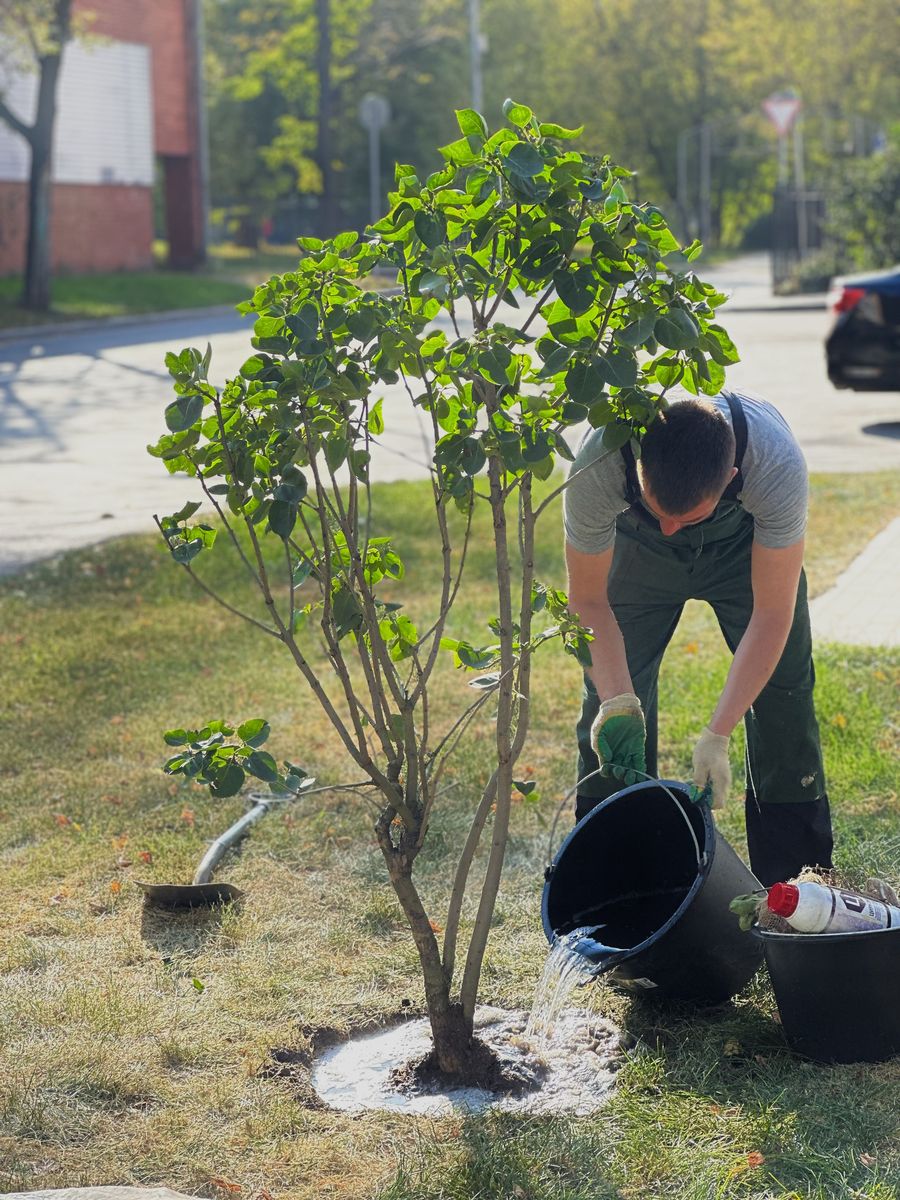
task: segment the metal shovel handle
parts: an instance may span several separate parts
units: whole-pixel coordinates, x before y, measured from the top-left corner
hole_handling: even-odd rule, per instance
[[[213,842],[202,859],[193,877],[193,886],[209,883],[214,870],[229,849],[243,838],[254,823],[267,813],[273,804],[273,800],[254,797],[256,801],[253,808],[248,811]]]

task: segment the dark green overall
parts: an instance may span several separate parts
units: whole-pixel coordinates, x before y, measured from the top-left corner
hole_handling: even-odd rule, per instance
[[[755,522],[736,499],[742,485],[740,470],[746,438],[746,423],[738,398],[727,395],[735,430],[737,475],[710,518],[665,537],[654,517],[642,506],[633,455],[626,453],[626,498],[632,506],[617,518],[615,548],[608,583],[608,597],[624,640],[629,673],[645,711],[647,772],[657,774],[658,674],[662,658],[688,598],[707,601],[712,606],[725,640],[733,654],[752,615],[751,552]],[[744,719],[746,734],[746,824],[751,868],[764,885],[792,877],[805,865],[831,866],[831,824],[817,722],[813,702],[814,673],[805,574],[801,573],[792,625],[784,651],[773,674]],[[592,683],[585,677],[584,703],[577,729],[579,751],[577,819],[623,785],[594,773],[600,765],[590,743],[590,729],[600,704]]]

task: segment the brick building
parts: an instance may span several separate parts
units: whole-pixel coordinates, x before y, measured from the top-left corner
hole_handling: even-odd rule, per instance
[[[188,267],[202,260],[205,250],[203,124],[199,66],[199,0],[74,0],[74,14],[88,15],[88,36],[65,46],[59,83],[53,157],[52,243],[54,269],[77,271],[137,270],[151,265],[154,230],[154,184],[158,186],[172,266]],[[28,143],[0,121],[0,275],[24,271],[29,153]],[[35,76],[7,71],[3,89],[8,106],[28,123],[33,119],[37,82]]]

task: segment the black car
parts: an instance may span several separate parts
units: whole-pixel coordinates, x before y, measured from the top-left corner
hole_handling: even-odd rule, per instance
[[[879,391],[900,390],[900,266],[884,272],[836,278],[833,282],[830,306],[837,320],[825,341],[829,379],[835,387]]]

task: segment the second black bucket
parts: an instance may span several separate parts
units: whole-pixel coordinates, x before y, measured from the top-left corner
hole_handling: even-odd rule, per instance
[[[706,1006],[721,1003],[736,994],[753,977],[763,958],[761,941],[741,929],[728,904],[737,896],[758,890],[761,886],[717,829],[707,806],[693,804],[684,783],[651,780],[621,790],[588,813],[567,836],[547,873],[542,902],[542,920],[548,940],[582,926],[598,926],[597,939],[621,950],[602,978],[646,998],[682,1000]]]

